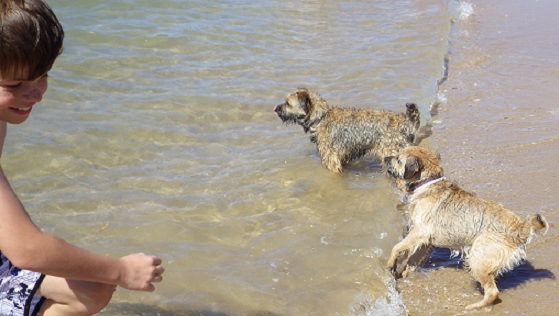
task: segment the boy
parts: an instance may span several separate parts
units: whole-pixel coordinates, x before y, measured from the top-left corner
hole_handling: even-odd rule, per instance
[[[0,315],[90,315],[98,312],[108,304],[117,285],[131,290],[154,291],[153,282],[161,282],[164,270],[159,257],[140,254],[133,254],[118,259],[95,254],[70,244],[55,236],[43,232],[33,223],[10,186],[0,165]],[[48,72],[62,49],[64,32],[54,13],[43,0],[0,0],[0,155],[6,134],[7,123],[16,124],[24,122],[30,114],[34,105],[40,102],[47,89]]]

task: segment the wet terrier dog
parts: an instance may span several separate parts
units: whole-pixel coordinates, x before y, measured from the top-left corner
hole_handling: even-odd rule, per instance
[[[479,302],[468,305],[466,309],[479,308],[492,305],[499,293],[495,283],[495,278],[504,273],[511,270],[526,257],[525,247],[535,235],[544,235],[548,229],[548,224],[544,217],[538,214],[530,215],[523,219],[498,203],[481,199],[445,179],[438,154],[424,148],[412,146],[402,150],[397,156],[387,157],[384,162],[388,174],[393,177],[407,196],[407,210],[410,221],[411,229],[405,238],[393,248],[387,266],[392,272],[396,272],[398,255],[408,252],[408,258],[423,246],[432,246],[462,251],[473,278],[483,286],[484,298]]]
[[[284,103],[276,106],[274,110],[284,123],[295,123],[301,125],[306,133],[310,132],[312,141],[316,143],[323,165],[333,172],[341,172],[344,165],[369,153],[373,154],[382,161],[385,157],[396,154],[401,149],[413,144],[415,136],[420,124],[419,112],[415,103],[406,103],[407,113],[396,113],[384,110],[367,110],[336,108],[330,108],[325,100],[318,95],[304,88],[300,88],[287,96]]]

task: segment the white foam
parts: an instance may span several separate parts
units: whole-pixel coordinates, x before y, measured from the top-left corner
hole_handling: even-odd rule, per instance
[[[449,100],[445,97],[447,96],[442,92],[440,90],[437,94],[437,98],[439,103],[445,103]]]
[[[472,4],[465,2],[461,2],[459,8],[458,6],[459,18],[461,20],[465,20],[469,18],[470,16],[474,14],[474,10]]]
[[[387,291],[387,295],[384,297],[380,297],[376,299],[369,293],[362,293],[356,297],[354,304],[351,311],[351,316],[405,316],[409,314],[409,312],[406,307],[400,294],[397,290],[395,285],[396,281],[392,278],[386,281]]]

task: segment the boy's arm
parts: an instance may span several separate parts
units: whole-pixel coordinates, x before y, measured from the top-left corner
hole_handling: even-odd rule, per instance
[[[125,288],[134,290],[153,291],[154,287],[151,282],[160,282],[163,271],[159,257],[137,254],[126,256],[120,259],[95,254],[86,250],[70,244],[52,234],[44,233],[34,224],[11,188],[0,165],[0,251],[16,266],[20,268],[69,279],[88,281],[120,285]]]

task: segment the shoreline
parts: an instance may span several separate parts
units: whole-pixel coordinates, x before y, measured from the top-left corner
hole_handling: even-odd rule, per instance
[[[558,27],[554,21],[559,9],[552,0],[512,3],[503,0],[487,3],[480,0],[471,0],[475,13],[467,19],[454,21],[451,31],[447,67],[448,76],[439,84],[439,92],[445,101],[433,107],[429,135],[419,145],[436,149],[441,155],[446,176],[466,190],[475,193],[481,198],[497,201],[521,216],[539,212],[546,217],[551,226],[546,236],[535,239],[527,248],[527,261],[512,272],[498,279],[499,297],[492,309],[491,315],[552,315],[559,309],[559,291],[553,279],[559,274],[559,255],[554,252],[559,234],[553,224],[559,222],[559,203],[555,197],[559,190],[557,160],[559,156],[559,110],[554,89],[559,83],[559,56],[555,53],[559,48]],[[398,286],[410,315],[454,315],[479,314],[485,311],[464,311],[465,306],[482,298],[479,287],[464,268],[438,268],[417,272],[406,279],[398,281]]]

